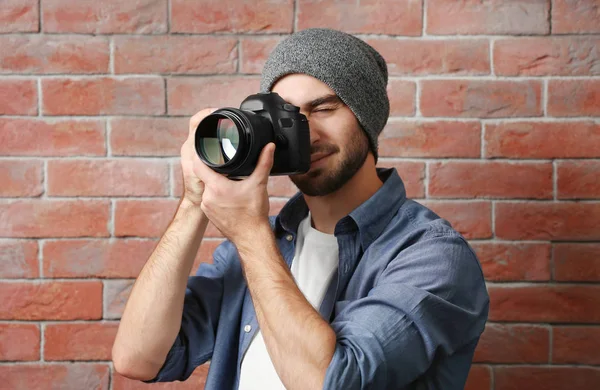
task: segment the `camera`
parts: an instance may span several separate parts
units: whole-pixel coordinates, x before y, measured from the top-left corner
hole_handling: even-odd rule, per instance
[[[195,149],[200,159],[213,170],[232,178],[242,177],[250,175],[256,166],[261,150],[270,142],[274,142],[276,146],[273,165],[270,175],[288,175],[308,172],[310,165],[310,136],[307,117],[300,113],[300,108],[287,102],[276,93],[270,92],[262,92],[248,97],[241,103],[240,109],[227,107],[218,109],[203,119],[198,125],[195,132]]]

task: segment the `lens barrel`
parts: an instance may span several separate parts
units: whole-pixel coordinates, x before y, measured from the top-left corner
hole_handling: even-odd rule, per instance
[[[260,152],[265,145],[275,140],[272,126],[269,120],[253,112],[232,108],[222,108],[205,117],[196,128],[195,137],[195,149],[200,159],[208,166],[217,172],[231,177],[244,176],[251,174],[258,160]]]

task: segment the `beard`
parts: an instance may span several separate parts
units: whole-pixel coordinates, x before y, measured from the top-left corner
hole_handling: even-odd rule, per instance
[[[351,139],[350,143],[343,156],[343,160],[330,170],[323,168],[318,168],[310,171],[304,174],[290,176],[291,180],[302,193],[308,196],[324,196],[332,193],[338,190],[346,184],[356,173],[363,165],[368,155],[369,149],[369,144],[365,135],[361,134],[355,134]],[[330,144],[311,147],[311,154],[321,152],[325,154],[332,154],[326,158],[333,157],[340,152],[339,147]]]

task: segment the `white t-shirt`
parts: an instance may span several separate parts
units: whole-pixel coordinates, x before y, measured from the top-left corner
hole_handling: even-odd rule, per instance
[[[339,264],[339,256],[337,239],[334,235],[321,232],[311,227],[311,213],[300,223],[298,231],[295,254],[291,268],[291,272],[300,290],[315,309],[319,309],[330,281]],[[268,353],[260,329],[255,335],[242,359],[239,389],[244,390],[285,389],[275,369]]]

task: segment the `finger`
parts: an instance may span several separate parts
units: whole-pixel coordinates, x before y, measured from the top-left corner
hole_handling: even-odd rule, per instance
[[[274,163],[274,158],[275,144],[271,142],[265,146],[261,152],[258,162],[256,167],[248,179],[254,180],[260,183],[267,183],[269,175]]]
[[[207,108],[200,111],[195,114],[190,118],[189,125],[189,136],[192,137],[195,133],[197,127],[202,120],[213,112],[217,110],[217,108],[214,108],[210,107],[212,108]]]
[[[192,168],[194,173],[199,179],[205,183],[210,183],[217,182],[221,180],[226,180],[226,178],[220,174],[216,172],[211,168],[204,163],[197,155],[194,155],[193,160],[193,166]]]

